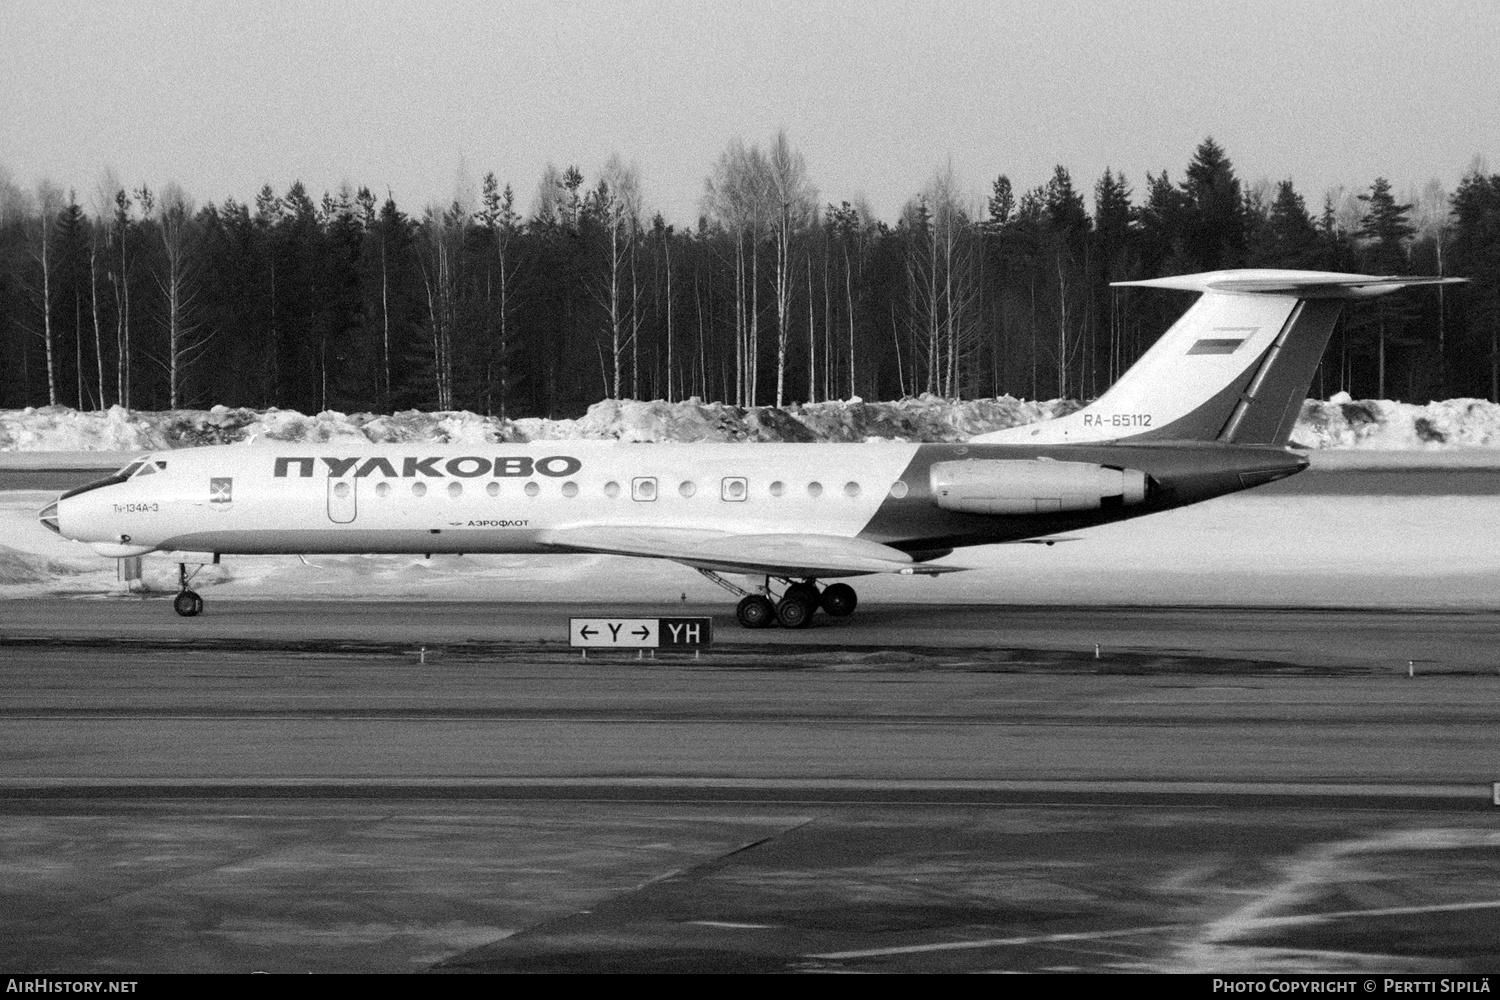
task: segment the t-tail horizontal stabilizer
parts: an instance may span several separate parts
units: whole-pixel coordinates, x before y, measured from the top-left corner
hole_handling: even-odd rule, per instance
[[[1210,442],[1279,447],[1285,446],[1345,300],[1384,295],[1407,286],[1453,283],[1463,279],[1371,275],[1249,268],[1113,284],[1117,286],[1200,292],[1200,297],[1104,395],[1084,409],[1053,420],[976,436],[975,443],[1017,444]]]
[[[1290,295],[1305,299],[1350,299],[1380,296],[1406,287],[1464,283],[1467,279],[1429,276],[1374,276],[1327,272],[1247,270],[1213,272],[1135,281],[1112,282],[1111,287],[1136,287],[1203,292],[1211,291],[1228,293]]]

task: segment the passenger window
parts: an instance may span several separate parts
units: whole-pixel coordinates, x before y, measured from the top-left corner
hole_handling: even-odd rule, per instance
[[[381,481],[375,485],[375,492],[378,497],[385,497],[390,493],[391,489],[389,482]]]
[[[604,489],[604,494],[610,498],[616,498],[620,494],[621,488],[619,482],[610,481],[605,484]]]
[[[823,486],[817,482],[812,482],[808,484],[807,489],[808,495],[815,498],[821,496],[823,491]]]
[[[769,487],[769,492],[772,496],[779,497],[783,495],[785,489],[784,484],[780,481],[773,481]]]
[[[657,496],[657,481],[655,477],[641,477],[632,480],[632,498],[637,501],[647,502],[654,501]]]
[[[563,484],[561,491],[564,497],[572,498],[577,496],[579,489],[575,482],[570,481]]]
[[[452,498],[457,498],[461,496],[463,491],[462,484],[456,481],[449,484],[447,488],[448,495]]]
[[[908,486],[904,481],[898,480],[891,485],[889,492],[891,496],[898,499],[905,497],[908,493]]]
[[[530,497],[534,497],[538,495],[540,491],[539,483],[532,481],[525,484],[524,489],[525,494]]]
[[[500,488],[498,482],[491,481],[486,486],[486,493],[491,497],[499,496]]]
[[[858,497],[861,491],[859,483],[851,481],[845,484],[844,489],[844,494],[848,497],[853,498]]]
[[[722,480],[721,489],[721,498],[728,502],[738,502],[746,499],[747,491],[747,480],[743,477],[727,477]]]
[[[419,480],[412,483],[411,489],[413,495],[419,497],[424,496],[427,491],[427,485]]]
[[[345,481],[337,481],[334,487],[334,493],[337,498],[346,498],[350,495],[351,487],[349,483]]]
[[[690,481],[683,481],[679,487],[679,492],[682,497],[687,498],[691,498],[696,492],[696,484]]]

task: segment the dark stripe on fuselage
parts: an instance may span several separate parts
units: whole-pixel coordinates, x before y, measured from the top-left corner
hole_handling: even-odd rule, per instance
[[[910,487],[904,498],[887,497],[859,536],[910,552],[1029,539],[1137,517],[1200,502],[1299,472],[1307,466],[1307,458],[1282,449],[1194,443],[1170,445],[1057,445],[1049,446],[922,444],[900,478]],[[970,514],[938,508],[930,489],[929,470],[934,463],[970,459],[1034,460],[1040,458],[1141,470],[1151,481],[1146,499],[1140,503],[1081,512],[1017,516]]]

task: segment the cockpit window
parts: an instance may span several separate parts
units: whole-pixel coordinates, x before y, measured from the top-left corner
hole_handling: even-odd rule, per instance
[[[149,461],[141,460],[129,464],[118,472],[101,480],[96,480],[63,493],[58,500],[70,498],[96,489],[125,483],[133,476],[137,474],[148,474],[143,469],[153,473],[155,469]]]
[[[120,474],[128,478],[133,474],[137,478],[154,474],[158,471],[165,471],[168,463],[164,460],[154,460],[149,458],[138,463],[134,463]]]

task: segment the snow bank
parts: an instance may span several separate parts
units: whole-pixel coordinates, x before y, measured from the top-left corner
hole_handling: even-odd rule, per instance
[[[291,410],[215,407],[210,410],[80,412],[63,406],[0,411],[0,452],[140,452],[213,444],[260,442],[406,442],[473,443],[582,439],[658,442],[961,441],[982,433],[1053,418],[1080,408],[1072,400],[1028,401],[1009,397],[956,401],[925,395],[891,402],[841,401],[790,406],[745,408],[693,399],[681,402],[616,400],[597,402],[581,418],[502,420],[465,411],[343,414],[332,410],[309,416]],[[1500,405],[1470,398],[1418,405],[1386,401],[1354,401],[1342,392],[1329,401],[1305,401],[1292,443],[1314,450],[1417,451],[1500,449]]]
[[[980,433],[1052,418],[1079,408],[1069,400],[1039,402],[1005,398],[954,401],[925,395],[893,402],[869,403],[859,400],[790,406],[742,408],[721,403],[609,400],[594,404],[582,418],[558,420],[535,418],[504,420],[463,411],[434,412],[406,411],[389,415],[328,411],[310,416],[288,410],[215,407],[210,410],[127,411],[117,406],[102,413],[55,407],[0,410],[0,452],[67,451],[151,451],[212,444],[307,441],[484,443],[576,439],[618,440],[634,442],[699,441],[728,442],[820,441],[859,442],[870,440],[959,441]]]
[[[1354,401],[1345,393],[1339,393],[1326,402],[1306,400],[1293,434],[1293,442],[1314,449],[1349,449],[1390,451],[1500,448],[1500,405],[1479,399],[1458,399],[1433,402],[1423,405],[1377,400]]]

